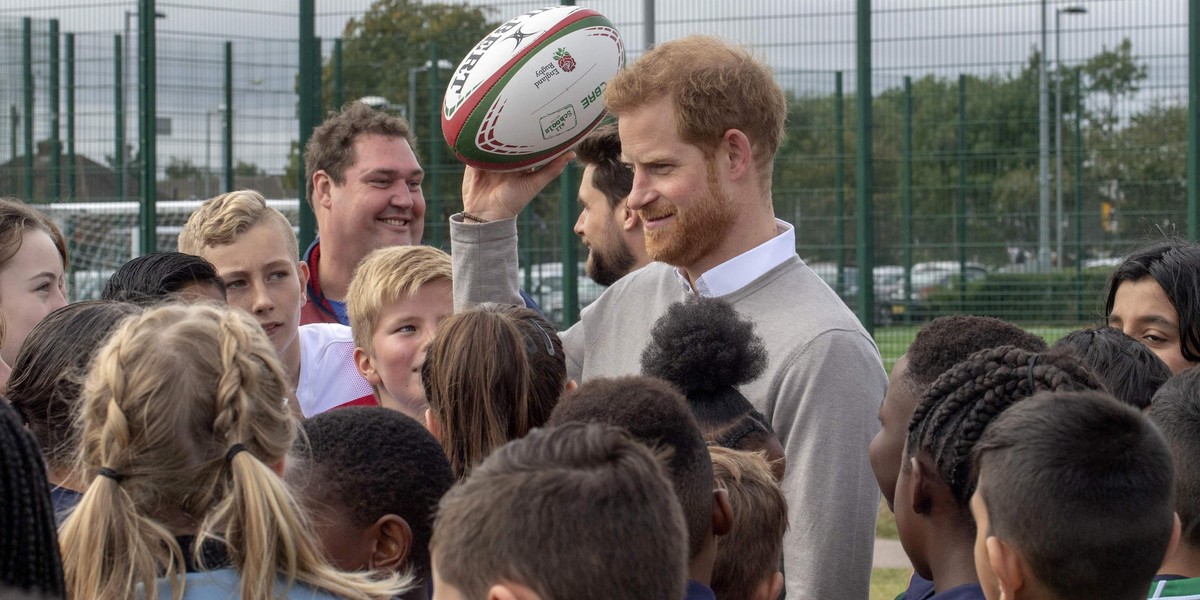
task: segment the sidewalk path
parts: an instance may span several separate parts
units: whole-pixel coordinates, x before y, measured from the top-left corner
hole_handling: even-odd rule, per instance
[[[900,543],[899,540],[892,539],[876,538],[875,542],[873,558],[873,568],[900,568],[911,569],[911,564]]]

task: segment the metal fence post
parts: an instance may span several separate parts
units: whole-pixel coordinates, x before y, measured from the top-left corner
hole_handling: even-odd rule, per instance
[[[856,169],[857,226],[856,249],[858,268],[858,297],[859,319],[870,336],[875,334],[874,285],[873,273],[874,259],[874,249],[872,119],[871,24],[871,0],[857,0],[856,21],[857,86],[856,95],[857,104]]]
[[[835,147],[835,209],[836,217],[835,246],[837,255],[836,264],[836,290],[839,296],[844,296],[847,285],[845,277],[845,217],[844,178],[845,158],[844,135],[844,109],[843,72],[838,71],[834,73],[835,92],[834,97]]]
[[[1200,240],[1200,76],[1196,73],[1200,65],[1200,3],[1194,1],[1189,3],[1188,32],[1188,149],[1186,157],[1187,162],[1188,238],[1194,241]]]
[[[1077,319],[1081,322],[1086,321],[1086,313],[1084,307],[1084,290],[1082,265],[1084,261],[1083,238],[1083,168],[1084,154],[1082,132],[1082,119],[1083,111],[1081,81],[1082,77],[1082,69],[1077,67],[1074,89],[1075,96],[1074,119],[1075,146],[1074,177],[1074,202],[1076,227],[1075,231],[1076,259],[1076,291]]]
[[[319,57],[319,49],[315,48],[315,0],[299,0],[299,77],[300,81],[299,100],[299,151],[301,155],[298,186],[300,197],[299,208],[299,240],[301,249],[307,248],[314,239],[316,232],[315,216],[306,198],[306,192],[309,175],[304,168],[303,153],[313,129],[318,125],[317,112],[314,103],[319,88],[319,63],[313,64],[314,56]]]
[[[340,37],[334,40],[333,53],[333,104],[334,110],[341,110],[345,102],[344,97],[343,51],[343,41]],[[411,119],[411,114],[405,116]]]
[[[67,161],[65,176],[67,198],[73,197],[77,188],[76,161],[76,110],[75,55],[75,33],[66,33],[65,38],[66,70],[66,157]]]
[[[225,106],[223,146],[223,162],[224,178],[223,191],[227,193],[233,191],[235,186],[234,174],[233,145],[233,121],[234,115],[233,92],[233,53],[231,41],[226,41],[224,45],[225,70],[224,89],[224,102]]]
[[[959,117],[957,141],[958,168],[958,187],[956,213],[957,217],[957,252],[959,264],[959,280],[958,284],[959,296],[959,312],[965,310],[966,294],[966,240],[967,232],[966,193],[967,179],[966,175],[967,165],[967,147],[966,132],[967,128],[966,101],[966,90],[967,80],[965,74],[960,74],[958,85],[958,107]]]
[[[48,200],[57,201],[61,196],[62,151],[61,132],[61,65],[59,20],[51,19],[49,25],[48,47],[49,77],[48,96],[50,124],[49,141],[49,161],[50,167],[48,179]]]
[[[139,140],[141,167],[141,183],[139,191],[141,196],[140,221],[140,253],[145,254],[157,251],[157,225],[156,202],[157,197],[156,158],[157,115],[156,102],[156,15],[155,0],[139,0],[138,27],[139,40],[138,49],[139,81]]]
[[[913,263],[912,252],[912,97],[911,80],[910,76],[904,76],[904,101],[902,155],[903,153],[901,177],[903,225],[902,232],[903,258],[903,271],[904,319],[905,324],[912,324],[912,306],[911,302],[912,284],[911,268]]]
[[[126,181],[124,164],[126,159],[125,122],[126,118],[123,79],[123,37],[118,33],[114,38],[114,60],[113,64],[114,74],[114,152],[113,172],[116,180],[115,192],[117,199],[123,200],[126,196]]]
[[[433,221],[431,246],[442,248],[442,228],[447,226],[442,214],[442,201],[441,188],[442,160],[441,156],[442,144],[440,112],[438,100],[439,60],[438,43],[430,43],[429,70],[429,120],[430,166],[429,173],[431,194],[427,214],[432,215]]]
[[[23,107],[24,177],[24,201],[35,201],[34,158],[34,86],[32,44],[32,19],[24,16],[22,29],[23,35],[22,41],[23,63]]]

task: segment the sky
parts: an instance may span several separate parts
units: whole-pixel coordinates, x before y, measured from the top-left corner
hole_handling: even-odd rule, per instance
[[[172,155],[200,164],[220,164],[222,41],[233,40],[238,66],[235,78],[235,154],[272,171],[281,169],[289,141],[296,138],[293,84],[298,17],[296,0],[180,0],[157,2],[156,9],[167,16],[159,21],[159,108],[173,122],[171,135],[159,138],[160,166]],[[955,77],[960,73],[1001,74],[1018,70],[1039,42],[1041,0],[874,0],[872,20],[874,91],[899,85],[903,75]],[[830,93],[835,70],[855,70],[855,1],[843,0],[655,0],[655,39],[660,42],[691,33],[710,33],[755,46],[774,67],[783,86],[797,93]],[[1048,1],[1050,57],[1054,58],[1054,10],[1071,5],[1085,6],[1087,14],[1063,16],[1060,37],[1064,63],[1071,65],[1129,37],[1136,55],[1149,66],[1149,79],[1129,105],[1132,111],[1151,102],[1182,102],[1186,96],[1187,0],[1084,0],[1073,3]],[[19,39],[10,32],[21,16],[60,20],[62,31],[78,34],[80,151],[97,158],[112,151],[112,35],[123,31],[127,12],[137,10],[137,2],[106,0],[5,0],[0,6],[0,27],[10,29],[0,41],[0,77],[19,82]],[[647,42],[642,23],[645,0],[578,0],[577,4],[599,10],[616,23],[633,58]],[[361,15],[370,5],[369,0],[316,0],[316,34],[326,40],[340,36],[348,19]],[[492,18],[498,22],[547,3],[527,0],[470,1],[495,7]],[[8,159],[8,118],[0,121],[0,160]],[[0,87],[0,105],[20,103],[12,86]],[[854,90],[854,73],[846,73],[846,90]],[[134,107],[132,79],[128,80],[129,107]],[[129,138],[136,138],[136,125],[130,115]],[[39,138],[46,125],[39,120]]]

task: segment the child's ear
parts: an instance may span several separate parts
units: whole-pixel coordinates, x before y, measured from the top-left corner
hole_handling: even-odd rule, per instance
[[[310,271],[306,261],[299,261],[297,265],[297,273],[300,281],[301,299],[300,305],[302,306],[308,301],[307,290],[307,286],[310,276]]]
[[[1180,515],[1176,512],[1173,515],[1173,522],[1172,533],[1168,547],[1164,557],[1164,561],[1173,556],[1181,541],[1182,531]]]
[[[378,387],[382,384],[382,380],[374,367],[372,359],[365,350],[360,347],[356,347],[354,351],[353,357],[356,368],[368,383],[374,387]]]
[[[911,467],[909,475],[911,482],[911,501],[912,509],[915,514],[927,516],[931,513],[932,503],[932,491],[930,486],[935,483],[930,479],[932,475],[922,463],[918,456],[909,457]]]
[[[769,577],[760,582],[753,592],[752,600],[778,600],[783,589],[784,581],[783,573],[777,570]]]
[[[564,386],[564,393],[574,392],[578,387],[578,382],[570,377]]]
[[[1013,600],[1032,574],[1028,572],[1028,566],[1018,550],[1005,541],[993,536],[988,536],[985,542],[988,556],[989,563],[996,578],[1000,593],[1000,600]]]
[[[431,408],[426,408],[424,415],[424,419],[426,428],[434,438],[441,442],[440,428],[440,424],[433,413]]]
[[[718,536],[725,535],[731,531],[733,524],[733,512],[728,497],[728,492],[723,489],[714,490],[714,496],[712,525],[713,535]]]
[[[488,590],[487,600],[540,600],[538,594],[526,586],[510,582],[502,582],[494,585]]]
[[[391,571],[399,571],[404,567],[411,552],[413,537],[411,528],[404,519],[394,514],[385,514],[371,528],[369,535],[374,538],[374,547],[368,563],[369,568]]]

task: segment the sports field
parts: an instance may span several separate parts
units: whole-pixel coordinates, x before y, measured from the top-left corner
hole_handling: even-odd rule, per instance
[[[903,355],[922,325],[902,325],[876,328],[874,337],[878,346],[885,366],[889,372],[892,366],[899,357]],[[1056,325],[1018,324],[1027,330],[1042,336],[1048,344],[1052,344],[1065,334],[1088,325],[1068,326]]]

